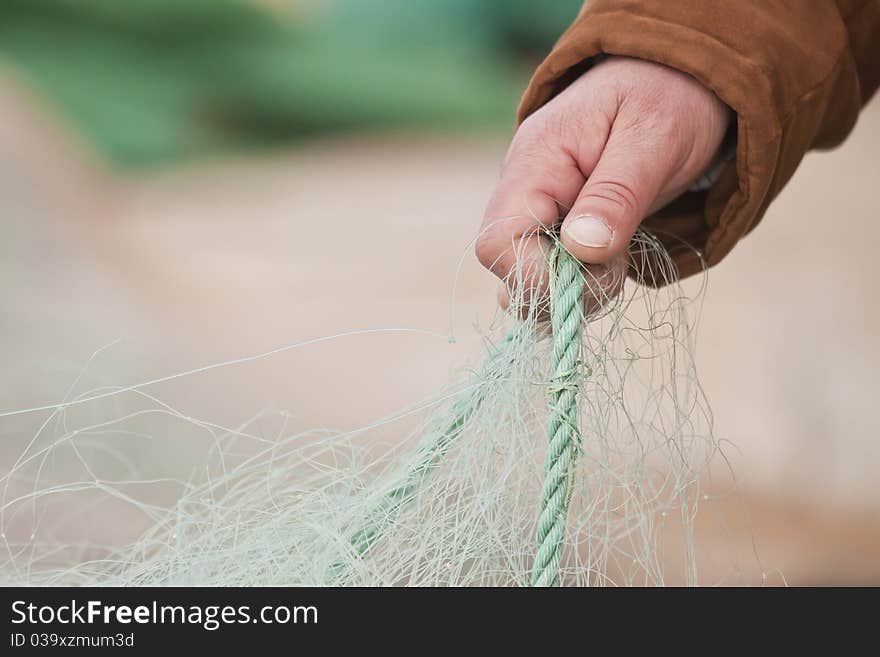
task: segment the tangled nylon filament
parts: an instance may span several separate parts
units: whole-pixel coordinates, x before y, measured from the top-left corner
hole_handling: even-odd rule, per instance
[[[692,537],[701,481],[720,452],[693,362],[692,302],[679,292],[671,263],[653,238],[641,234],[633,243],[630,277],[665,287],[611,284],[557,250],[550,312],[554,338],[548,341],[542,304],[529,302],[524,272],[517,271],[508,317],[487,334],[488,356],[481,367],[464,373],[441,393],[405,413],[427,414],[420,429],[379,454],[371,439],[392,431],[404,412],[354,432],[304,431],[269,440],[242,427],[230,430],[184,416],[144,390],[130,387],[108,398],[91,396],[94,414],[75,420],[68,406],[57,407],[16,463],[4,475],[0,519],[3,551],[0,576],[6,583],[112,585],[517,585],[561,583],[575,585],[697,583],[697,562]],[[179,420],[179,432],[196,424],[214,436],[213,461],[200,476],[183,483],[174,503],[162,504],[148,490],[165,482],[126,477],[102,477],[100,455],[111,451],[114,437],[148,430],[137,424],[157,408]],[[96,540],[75,545],[55,536],[47,519],[95,503],[112,503],[114,514],[143,515],[148,525],[135,541],[120,545]],[[80,469],[48,467],[62,450],[71,450]],[[581,289],[605,302],[585,320]]]

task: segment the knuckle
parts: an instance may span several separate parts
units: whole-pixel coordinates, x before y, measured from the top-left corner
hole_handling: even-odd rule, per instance
[[[653,155],[662,163],[678,163],[683,154],[688,152],[691,147],[699,118],[692,105],[672,92],[660,88],[644,90],[630,97],[631,103],[623,115],[624,119],[619,126],[622,132],[630,133],[633,142],[652,145]]]
[[[590,197],[602,199],[608,203],[619,208],[622,215],[627,217],[637,214],[639,210],[639,198],[631,184],[620,180],[612,180],[603,180],[592,183],[590,189]]]
[[[530,135],[537,134],[543,131],[546,121],[546,108],[541,108],[526,117],[520,124],[516,132],[516,137],[525,138]]]
[[[631,90],[626,99],[627,103],[631,103],[637,115],[648,117],[656,117],[665,107],[668,103],[668,92],[664,87],[657,85],[646,85],[636,90]]]
[[[513,138],[502,166],[502,171],[514,164],[528,165],[552,159],[554,153],[558,150],[556,146],[559,142],[559,129],[555,127],[558,122],[557,118],[541,115],[540,112],[529,116],[520,126]]]
[[[520,136],[514,139],[502,165],[502,173],[517,165],[524,166],[531,166],[543,160],[547,160],[547,153],[548,149],[544,137],[537,135],[528,137]]]
[[[499,253],[497,236],[493,235],[491,231],[484,231],[477,239],[474,246],[474,252],[480,264],[487,269],[494,271],[497,267]]]

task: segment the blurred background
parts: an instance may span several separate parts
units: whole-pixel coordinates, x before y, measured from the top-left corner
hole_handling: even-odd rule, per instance
[[[358,428],[433,393],[457,368],[480,359],[480,331],[494,315],[495,282],[475,263],[470,246],[513,126],[515,105],[532,69],[579,10],[580,1],[401,0],[1,0],[0,7],[0,273],[1,411],[39,406],[305,340],[359,329],[411,327],[438,334],[378,334],[349,337],[150,387],[150,391],[184,415],[273,434],[284,430],[258,413],[281,408],[297,427]],[[809,156],[759,228],[710,274],[695,357],[715,415],[715,435],[729,446],[739,494],[719,500],[726,520],[698,527],[703,550],[746,564],[741,580],[806,584],[880,584],[880,421],[873,407],[880,367],[880,305],[871,286],[877,272],[880,105],[875,99],[842,149]],[[203,460],[212,440],[166,416],[148,426],[150,439],[119,443],[144,476],[187,477]],[[0,418],[0,469],[8,471],[47,416],[32,414]],[[92,520],[67,529],[71,536],[124,531],[97,507]],[[106,415],[114,400],[76,409],[81,422]],[[720,581],[729,574],[708,564],[704,582]],[[701,280],[685,285],[695,295]]]

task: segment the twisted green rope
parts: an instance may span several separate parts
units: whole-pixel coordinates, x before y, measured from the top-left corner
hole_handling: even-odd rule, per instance
[[[545,478],[541,495],[541,509],[537,530],[538,548],[533,567],[532,586],[551,586],[557,584],[569,497],[570,470],[576,457],[577,423],[577,397],[584,281],[579,262],[561,247],[556,247],[551,256],[551,322],[553,333],[553,348],[548,436],[550,444],[545,463]],[[358,556],[363,556],[377,540],[398,509],[414,497],[426,477],[439,463],[480,407],[486,396],[487,385],[500,376],[499,358],[506,353],[508,345],[522,338],[527,325],[521,324],[512,330],[493,352],[476,381],[475,389],[457,399],[453,406],[452,421],[433,443],[422,447],[415,465],[400,484],[388,492],[350,537],[350,546]],[[329,582],[336,582],[342,577],[345,567],[341,560],[330,566],[327,576]]]
[[[548,428],[549,446],[545,463],[545,476],[541,493],[541,509],[538,522],[537,535],[538,550],[534,560],[532,572],[532,586],[552,586],[558,583],[558,579],[569,499],[569,481],[576,456],[578,435],[577,420],[577,397],[581,342],[582,311],[584,280],[579,262],[562,248],[556,248],[551,258],[551,322],[553,338],[550,402],[550,418]]]

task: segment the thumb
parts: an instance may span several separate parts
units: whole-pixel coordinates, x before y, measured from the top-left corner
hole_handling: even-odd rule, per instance
[[[581,261],[593,264],[607,263],[614,260],[626,251],[630,240],[644,217],[654,203],[668,179],[668,154],[658,145],[648,143],[636,130],[628,129],[611,133],[599,160],[581,191],[562,225],[561,238],[566,248]]]

